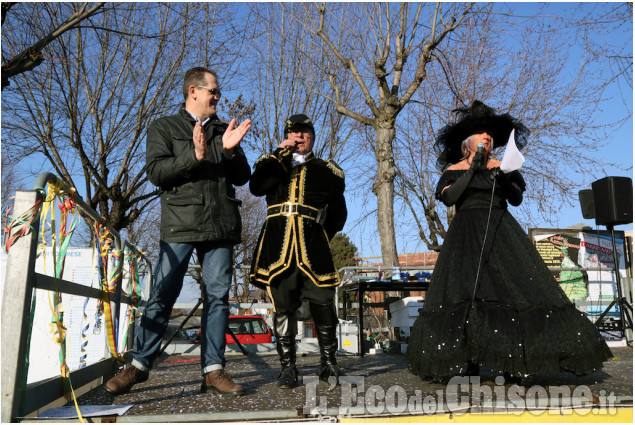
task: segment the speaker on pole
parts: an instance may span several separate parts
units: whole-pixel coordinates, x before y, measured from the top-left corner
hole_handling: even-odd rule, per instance
[[[614,225],[633,223],[633,195],[632,180],[627,177],[606,177],[592,183],[592,190],[596,224],[613,226]]]
[[[595,218],[595,210],[594,201],[593,190],[589,189],[579,190],[579,198],[581,209],[582,214],[584,219],[591,219]]]
[[[632,180],[627,177],[606,177],[592,183],[592,190],[579,190],[579,198],[583,217],[586,219],[594,217],[597,225],[606,225],[611,234],[613,261],[618,294],[596,320],[596,327],[601,328],[604,324],[603,320],[605,316],[616,304],[619,308],[620,320],[617,328],[623,332],[629,346],[632,341],[633,320],[632,315],[633,310],[632,306],[624,296],[622,289],[615,237],[614,225],[633,223],[633,197]]]

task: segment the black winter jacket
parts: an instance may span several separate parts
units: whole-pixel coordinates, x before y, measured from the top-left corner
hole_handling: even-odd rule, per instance
[[[250,190],[256,197],[265,195],[268,207],[279,205],[287,202],[298,203],[312,208],[316,211],[322,209],[327,213],[323,226],[301,214],[288,214],[282,213],[268,216],[262,228],[252,262],[250,277],[251,283],[263,289],[268,285],[278,285],[281,278],[288,269],[297,266],[316,285],[322,287],[334,286],[340,283],[339,275],[334,265],[329,243],[336,233],[343,228],[347,217],[347,211],[345,197],[345,176],[341,168],[332,160],[325,161],[314,157],[313,153],[307,154],[305,163],[291,167],[291,151],[279,148],[271,154],[265,154],[256,161],[254,172],[250,184]]]
[[[146,153],[146,171],[150,181],[160,189],[161,199],[161,217],[160,238],[166,242],[224,242],[239,243],[241,236],[241,222],[239,212],[240,200],[236,199],[234,185],[241,186],[248,182],[251,173],[249,165],[242,149],[238,146],[234,150],[235,155],[230,159],[223,155],[222,137],[227,127],[217,116],[211,117],[203,127],[208,147],[207,157],[200,162],[196,160],[193,141],[193,131],[196,120],[182,107],[177,114],[160,118],[152,122],[148,130]]]

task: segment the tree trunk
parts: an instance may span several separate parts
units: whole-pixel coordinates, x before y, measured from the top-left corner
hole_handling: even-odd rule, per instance
[[[378,229],[384,267],[389,268],[399,265],[395,234],[394,219],[394,180],[396,173],[394,167],[394,161],[392,145],[396,132],[393,124],[382,127],[376,126],[376,148],[375,152],[377,165],[377,178],[373,186],[373,193],[377,196],[378,202]]]

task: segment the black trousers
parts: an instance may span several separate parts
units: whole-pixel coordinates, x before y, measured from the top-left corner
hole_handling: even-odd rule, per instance
[[[334,305],[335,287],[317,287],[298,267],[292,267],[279,278],[277,282],[271,285],[268,289],[269,294],[272,299],[273,306],[276,313],[290,314],[296,312],[302,305],[303,301],[308,301],[309,303],[321,305]]]

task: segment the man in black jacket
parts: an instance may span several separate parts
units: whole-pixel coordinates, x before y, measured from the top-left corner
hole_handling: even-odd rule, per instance
[[[160,253],[149,300],[136,335],[132,364],[122,373],[114,377],[106,383],[106,389],[113,394],[127,393],[134,384],[147,380],[150,369],[159,349],[174,304],[181,290],[191,255],[195,248],[202,268],[204,304],[203,303],[201,338],[202,392],[209,391],[226,395],[241,395],[245,391],[224,371],[225,331],[229,312],[228,299],[232,273],[232,248],[240,241],[241,227],[239,212],[240,201],[236,199],[234,185],[244,185],[250,179],[250,167],[239,144],[250,127],[250,121],[246,120],[236,128],[233,118],[228,125],[220,121],[216,114],[216,107],[221,95],[217,76],[213,71],[198,67],[186,72],[183,85],[184,105],[177,114],[156,119],[148,129],[146,156],[146,170],[150,181],[160,188],[161,202]]]
[[[344,172],[334,161],[316,158],[312,151],[315,135],[313,124],[305,114],[296,114],[287,120],[284,133],[285,139],[273,153],[261,156],[256,163],[250,186],[251,192],[256,196],[266,195],[267,217],[262,229],[254,256],[250,276],[252,284],[267,290],[274,307],[274,331],[282,368],[277,384],[281,388],[291,388],[296,385],[298,372],[295,365],[296,312],[304,301],[308,301],[310,313],[315,323],[322,362],[317,372],[321,380],[328,380],[331,375],[337,380],[341,373],[337,365],[335,356],[338,346],[336,331],[338,322],[334,304],[335,286],[341,282],[334,265],[328,241],[343,228],[347,215],[344,193],[345,187]]]

